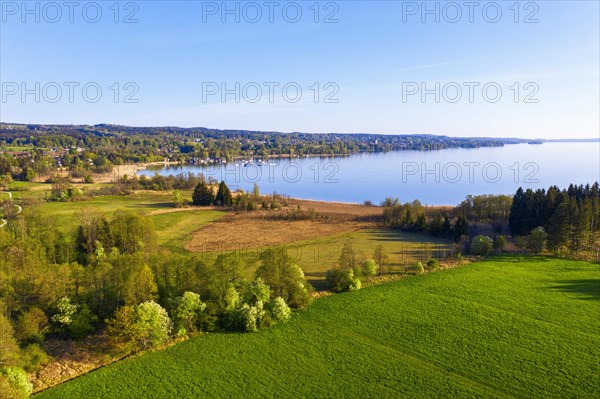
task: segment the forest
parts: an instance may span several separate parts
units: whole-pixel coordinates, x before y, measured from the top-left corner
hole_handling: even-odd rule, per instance
[[[445,136],[422,135],[324,134],[262,132],[209,129],[205,128],[133,127],[113,125],[80,126],[70,125],[25,125],[0,123],[0,136],[0,152],[0,175],[10,174],[15,180],[32,181],[39,175],[47,174],[57,168],[67,167],[73,177],[83,177],[92,173],[110,172],[113,166],[129,163],[140,163],[169,161],[183,163],[218,162],[232,161],[236,157],[300,156],[315,155],[346,155],[362,152],[381,152],[399,150],[438,150],[450,148],[464,148],[495,147],[527,141],[516,139],[473,138],[456,138]]]

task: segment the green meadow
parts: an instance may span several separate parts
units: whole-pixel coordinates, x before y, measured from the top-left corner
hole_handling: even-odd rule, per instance
[[[597,398],[600,387],[600,265],[587,262],[538,257],[503,256],[458,268],[432,273],[357,291],[318,299],[307,311],[295,314],[290,322],[254,333],[212,333],[197,337],[164,350],[129,358],[38,394],[36,398],[211,398],[433,398]]]

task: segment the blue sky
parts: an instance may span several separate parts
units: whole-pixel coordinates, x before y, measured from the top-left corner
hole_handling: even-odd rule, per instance
[[[48,7],[47,2],[28,2],[28,14],[20,2],[1,0],[0,71],[2,85],[1,120],[5,122],[50,123],[201,126],[238,129],[315,132],[429,133],[462,136],[543,137],[550,138],[599,137],[600,81],[599,2],[593,1],[483,2],[474,2],[472,19],[464,2],[428,2],[426,7],[437,12],[424,15],[423,2],[367,1],[307,2],[227,2],[227,7],[239,13],[224,14],[224,2],[178,1],[119,2],[116,16],[114,1],[76,2],[71,23],[68,9],[61,0]],[[222,86],[233,91],[222,98]],[[85,97],[81,89],[86,85],[91,92]],[[69,101],[69,85],[73,86],[73,99]],[[138,22],[124,23],[128,15]],[[239,102],[234,98],[238,82]],[[273,98],[269,99],[269,84],[273,89]],[[422,98],[423,88],[431,92]],[[298,87],[303,94],[295,99]],[[23,88],[32,91],[23,97]],[[98,86],[102,95],[94,95]]]

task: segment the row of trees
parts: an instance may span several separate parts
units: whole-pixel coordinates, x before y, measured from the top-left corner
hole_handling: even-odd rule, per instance
[[[463,213],[459,213],[455,218],[453,214],[457,212],[451,211],[435,210],[429,211],[417,200],[410,203],[400,204],[397,198],[393,199],[388,198],[381,204],[384,208],[382,218],[383,224],[389,227],[402,230],[423,233],[427,233],[439,237],[452,239],[456,241],[460,240],[462,236],[469,234],[469,222]]]
[[[230,190],[224,181],[219,182],[217,193],[215,194],[211,186],[209,186],[206,182],[202,181],[196,186],[192,195],[192,203],[196,206],[207,206],[214,205],[226,207],[232,206],[233,202],[233,198]]]
[[[514,196],[510,214],[509,223],[512,234],[516,236],[528,236],[537,229],[537,236],[545,235],[545,239],[541,241],[551,251],[562,254],[577,255],[596,252],[596,258],[600,249],[600,185],[596,183],[592,185],[580,186],[571,185],[566,189],[561,190],[554,185],[548,189],[532,190],[519,188]]]

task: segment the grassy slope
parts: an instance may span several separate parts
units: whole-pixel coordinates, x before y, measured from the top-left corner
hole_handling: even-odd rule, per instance
[[[175,212],[152,215],[151,217],[157,232],[158,244],[175,252],[185,251],[183,249],[185,245],[193,237],[193,232],[225,215],[227,212],[210,210],[193,210],[189,211]]]
[[[599,393],[600,319],[600,267],[590,263],[541,258],[504,257],[355,292],[320,299],[306,312],[296,315],[290,323],[252,334],[212,334],[196,338],[163,351],[132,358],[102,369],[40,394],[37,398],[144,398],[249,397],[335,397],[344,398],[375,397],[508,397],[539,398],[594,397]]]

